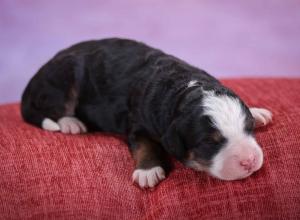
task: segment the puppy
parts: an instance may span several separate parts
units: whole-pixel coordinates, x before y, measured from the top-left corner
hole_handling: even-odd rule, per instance
[[[216,79],[204,71],[192,66],[177,58],[138,42],[131,40],[113,38],[103,40],[83,42],[61,51],[42,67],[35,76],[31,79],[22,96],[21,111],[25,121],[49,131],[58,131],[69,134],[85,133],[89,130],[119,133],[128,137],[128,143],[130,151],[136,163],[132,178],[142,188],[153,187],[165,178],[169,165],[168,156],[174,157],[187,166],[199,171],[204,171],[217,178],[224,180],[233,180],[245,178],[262,167],[263,161],[263,152],[254,137],[254,127],[267,125],[271,120],[272,116],[270,111],[260,108],[248,108],[242,100],[232,91],[224,86]]]

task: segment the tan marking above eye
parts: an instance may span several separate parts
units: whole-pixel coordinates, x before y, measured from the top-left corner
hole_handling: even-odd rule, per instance
[[[216,142],[217,142],[221,141],[223,137],[222,138],[222,134],[218,131],[216,131],[211,134],[211,138]]]

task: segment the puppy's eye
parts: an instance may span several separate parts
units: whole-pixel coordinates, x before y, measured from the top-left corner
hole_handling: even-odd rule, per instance
[[[254,129],[255,123],[253,118],[247,118],[246,120],[245,127],[245,131],[249,133],[252,133]]]
[[[218,131],[214,131],[211,135],[210,137],[213,142],[220,142],[224,139],[223,138],[222,134]]]

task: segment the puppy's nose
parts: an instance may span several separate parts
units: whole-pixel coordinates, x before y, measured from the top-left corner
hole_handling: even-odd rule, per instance
[[[248,171],[249,172],[251,172],[255,166],[256,162],[256,158],[255,155],[251,155],[246,159],[244,159],[240,161],[240,164],[243,168],[244,169]]]

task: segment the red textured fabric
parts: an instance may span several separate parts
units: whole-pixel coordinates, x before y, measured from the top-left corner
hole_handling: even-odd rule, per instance
[[[208,176],[206,174],[188,169],[177,163],[167,179],[157,186],[153,191],[139,189],[131,183],[131,174],[135,166],[122,137],[100,133],[81,135],[67,135],[44,131],[23,122],[20,116],[19,104],[4,105],[0,107],[0,219],[7,219],[131,219],[265,219],[300,219],[300,79],[239,79],[222,81],[235,91],[251,106],[265,107],[271,110],[274,115],[273,123],[268,127],[257,130],[256,136],[263,149],[265,157],[264,165],[261,170],[245,180],[231,182],[221,181]]]

